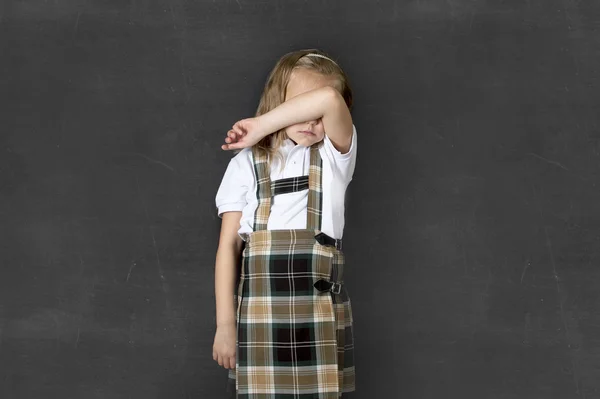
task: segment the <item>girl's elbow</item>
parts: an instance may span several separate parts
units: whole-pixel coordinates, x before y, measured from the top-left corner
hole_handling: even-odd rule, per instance
[[[230,252],[234,254],[237,254],[242,251],[243,241],[236,233],[237,237],[222,237],[219,243],[218,247],[217,252]]]
[[[324,86],[323,88],[326,94],[328,101],[329,102],[340,103],[340,102],[345,104],[345,102],[342,95],[335,87],[331,86]]]

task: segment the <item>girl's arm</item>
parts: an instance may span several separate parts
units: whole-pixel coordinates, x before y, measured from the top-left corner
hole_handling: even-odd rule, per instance
[[[298,123],[322,118],[325,132],[336,149],[342,153],[348,152],[350,148],[353,130],[353,124],[350,112],[341,94],[334,87],[327,86],[305,92],[289,99],[274,109],[258,117],[259,123],[265,132],[265,136],[288,126]]]
[[[215,290],[216,310],[217,326],[236,323],[235,313],[236,305],[233,300],[236,278],[237,264],[240,258],[243,241],[238,234],[242,212],[236,211],[222,213],[222,222],[218,248],[216,256],[215,271]]]

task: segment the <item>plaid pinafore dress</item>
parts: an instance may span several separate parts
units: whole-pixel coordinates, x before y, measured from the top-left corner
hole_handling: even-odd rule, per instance
[[[315,399],[339,399],[343,392],[355,391],[353,322],[350,298],[343,285],[344,256],[341,250],[341,242],[321,233],[322,203],[322,161],[317,143],[310,147],[310,175],[271,181],[269,167],[265,156],[252,149],[253,164],[257,183],[258,206],[255,216],[253,233],[246,234],[239,283],[236,294],[237,306],[237,333],[236,368],[229,370],[228,379],[229,393],[237,398],[258,399],[310,398]],[[276,195],[308,189],[307,229],[267,230],[272,198]]]

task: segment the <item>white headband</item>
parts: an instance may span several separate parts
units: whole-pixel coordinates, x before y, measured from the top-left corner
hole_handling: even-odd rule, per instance
[[[306,56],[315,56],[323,58],[328,60],[332,62],[337,65],[337,63],[331,59],[323,55],[315,53],[310,53],[305,55]]]

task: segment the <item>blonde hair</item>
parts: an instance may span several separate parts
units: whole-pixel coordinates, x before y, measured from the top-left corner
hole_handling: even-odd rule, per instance
[[[314,57],[305,55],[312,53],[332,58],[322,51],[315,49],[304,49],[287,53],[280,58],[270,73],[264,87],[255,116],[260,116],[274,109],[285,101],[286,91],[293,70],[297,68],[304,68],[332,78],[335,87],[343,97],[348,108],[352,109],[353,97],[348,78],[344,72],[337,63],[319,56]],[[270,134],[253,146],[267,156],[269,167],[274,156],[280,156],[278,149],[288,137],[284,127],[278,131]]]

